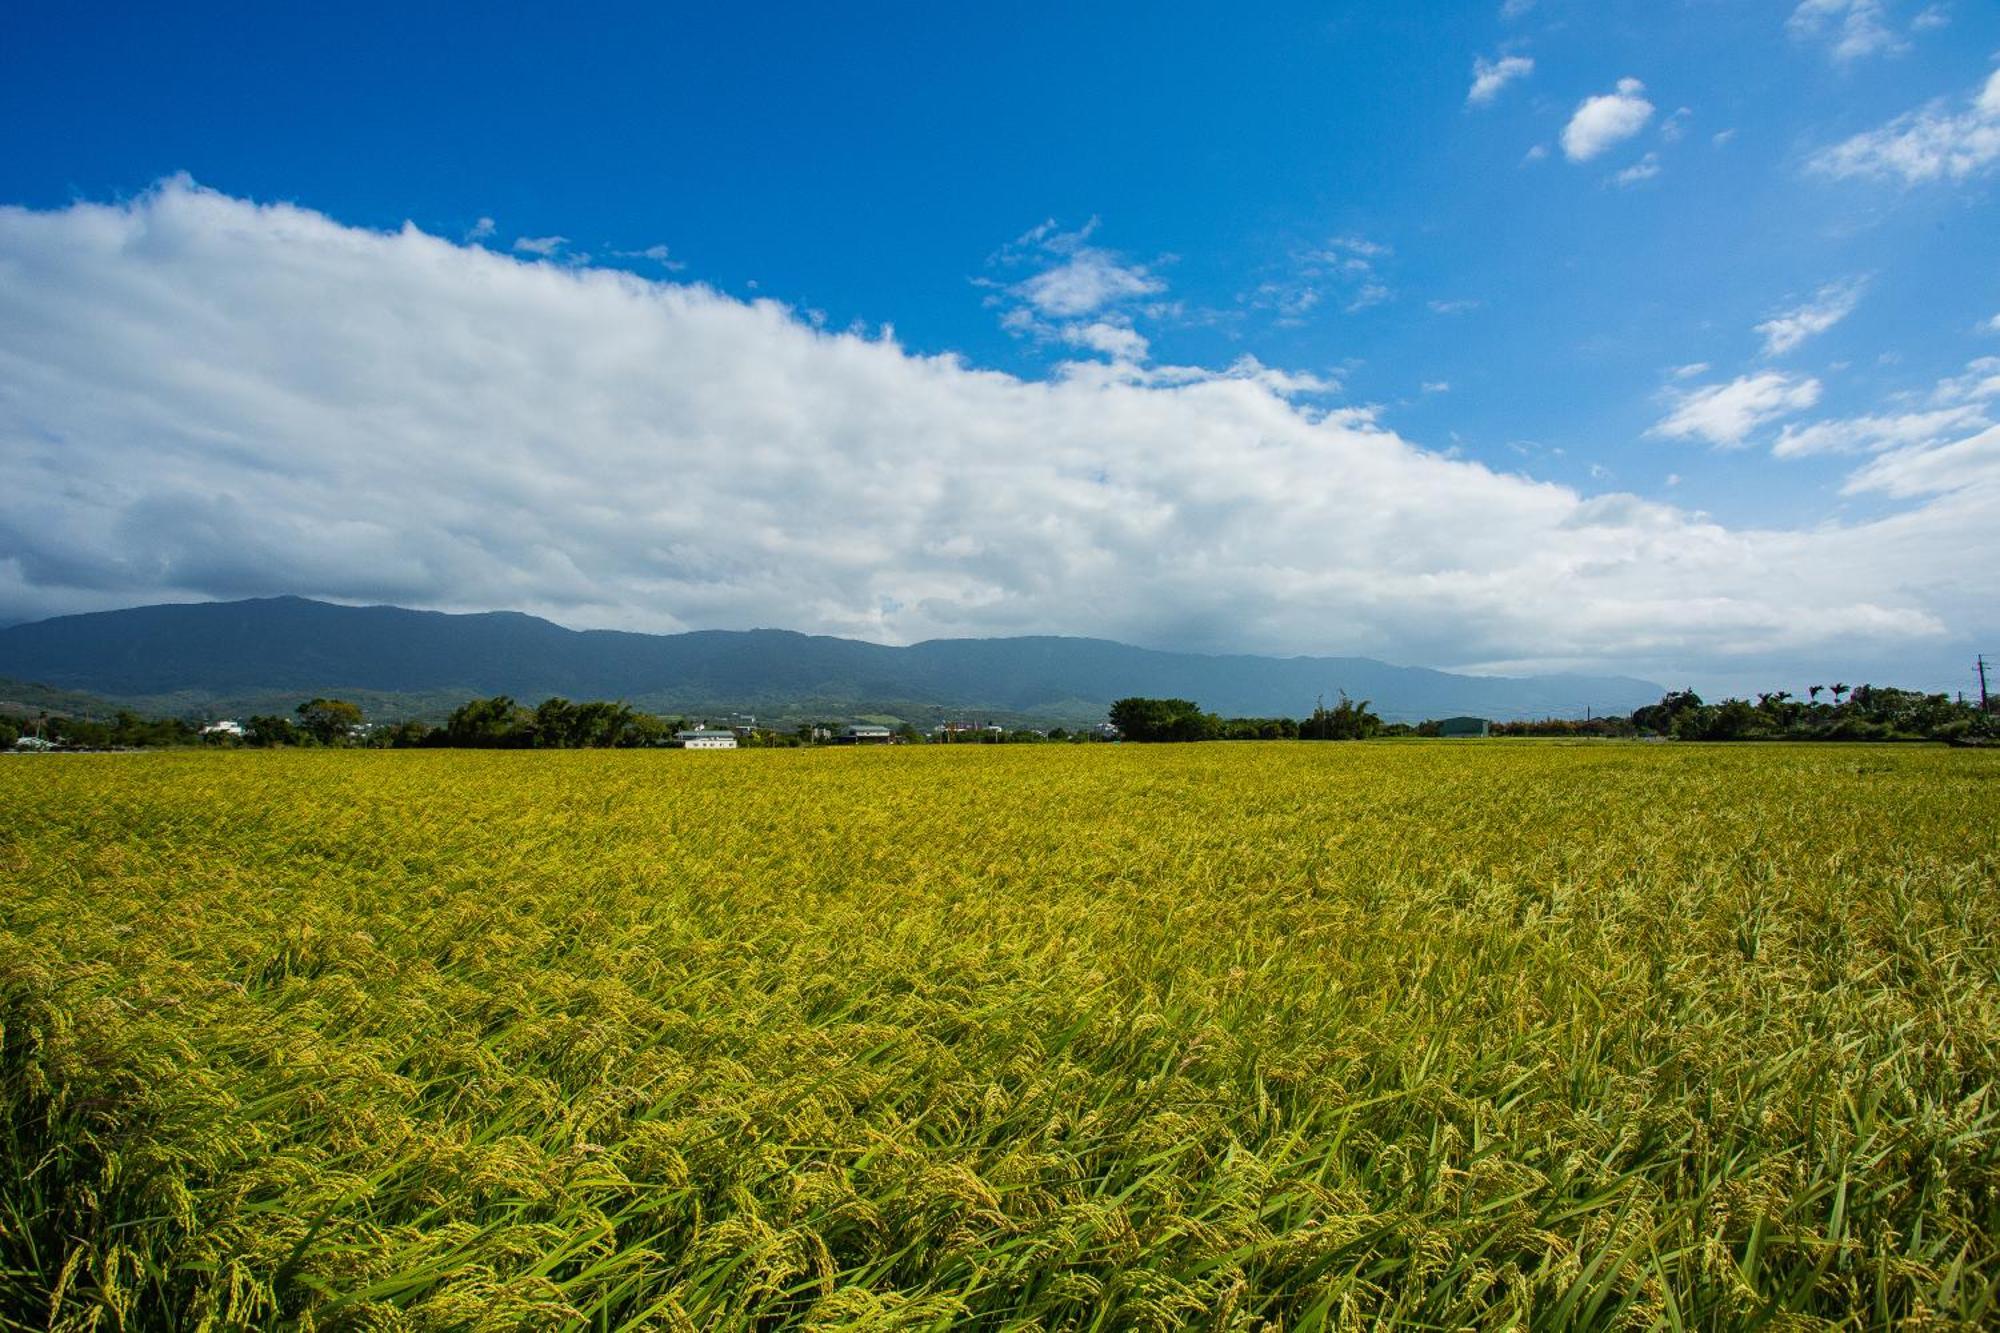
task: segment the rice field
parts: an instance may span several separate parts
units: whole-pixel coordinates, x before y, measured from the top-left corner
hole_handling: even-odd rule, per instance
[[[1603,745],[1482,742],[690,752],[243,752],[0,759],[0,1326],[10,1330],[1111,1329],[1985,1327],[2000,1315],[2000,754],[1922,747]]]

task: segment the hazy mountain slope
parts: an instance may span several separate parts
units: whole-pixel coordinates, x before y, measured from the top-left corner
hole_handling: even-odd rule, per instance
[[[1617,677],[1475,678],[1357,658],[1276,658],[1159,652],[1102,640],[1050,637],[929,641],[903,648],[775,630],[704,631],[669,636],[569,629],[511,611],[460,616],[390,607],[347,607],[287,597],[233,602],[154,606],[57,618],[0,630],[0,675],[122,699],[170,700],[182,708],[338,690],[422,698],[426,712],[444,698],[500,693],[531,701],[550,695],[627,698],[660,708],[881,712],[881,705],[1067,718],[1099,713],[1110,700],[1128,694],[1180,695],[1224,714],[1298,715],[1340,690],[1373,700],[1384,717],[1410,719],[1464,712],[1502,717],[1626,710],[1659,697],[1652,683]]]

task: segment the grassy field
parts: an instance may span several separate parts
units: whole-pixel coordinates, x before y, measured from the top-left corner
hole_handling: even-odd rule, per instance
[[[1480,742],[695,753],[277,752],[0,759],[0,1326],[8,1329],[1113,1328],[1993,1326],[2000,1311],[2000,755],[1935,748],[1582,745]]]

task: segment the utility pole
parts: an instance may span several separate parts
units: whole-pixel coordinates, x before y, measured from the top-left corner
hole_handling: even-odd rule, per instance
[[[1980,710],[1983,714],[1989,710],[1989,701],[1986,678],[1986,664],[1982,653],[1976,658],[1976,664],[1980,689]]]

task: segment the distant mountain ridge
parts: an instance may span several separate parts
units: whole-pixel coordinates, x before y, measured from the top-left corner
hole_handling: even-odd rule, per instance
[[[661,711],[754,710],[764,714],[983,713],[1059,721],[1100,717],[1112,699],[1134,694],[1194,698],[1206,709],[1232,716],[1303,716],[1319,696],[1369,698],[1385,719],[1410,721],[1461,713],[1500,718],[1580,715],[1584,710],[1625,711],[1660,698],[1660,686],[1624,676],[1477,677],[1352,658],[1217,656],[1149,650],[1106,640],[1052,636],[935,640],[899,647],[777,630],[701,631],[669,635],[573,630],[518,612],[455,614],[382,606],[351,607],[292,596],[225,602],[159,605],[54,618],[0,629],[0,676],[182,711],[215,710],[316,693],[407,699],[411,712],[434,712],[454,700],[500,693],[533,703],[545,697],[618,698]]]

